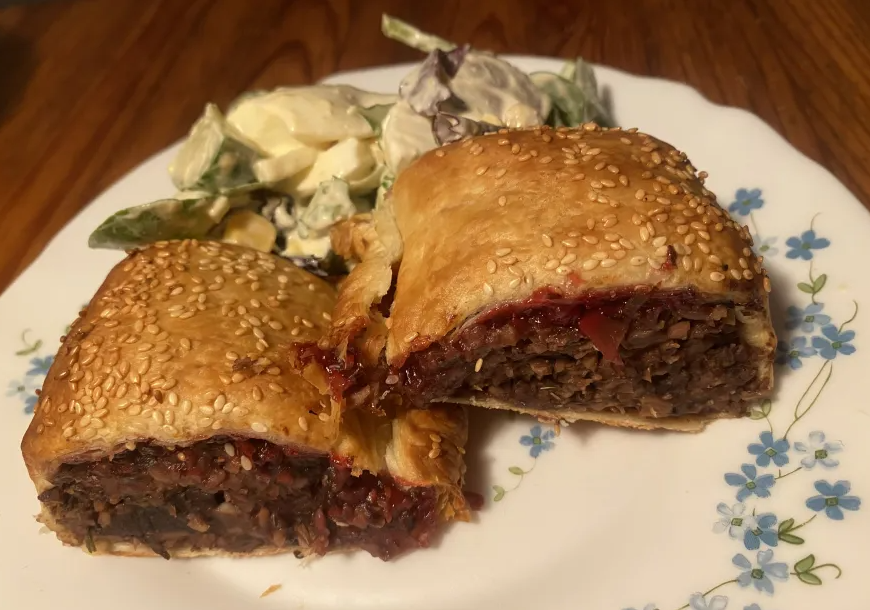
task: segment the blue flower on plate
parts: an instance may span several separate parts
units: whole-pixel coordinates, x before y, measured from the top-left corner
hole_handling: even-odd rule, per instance
[[[536,425],[530,429],[530,435],[521,436],[520,440],[520,444],[524,446],[530,447],[530,453],[531,457],[536,458],[544,451],[552,449],[555,445],[552,440],[555,436],[554,431],[550,430],[543,432],[541,425]]]
[[[745,606],[743,610],[761,610],[760,606],[756,603],[754,603],[747,606]]]
[[[751,562],[742,554],[737,554],[732,558],[732,563],[743,570],[737,578],[738,584],[742,587],[753,585],[756,589],[770,594],[774,594],[774,586],[772,580],[787,581],[789,576],[789,569],[786,563],[779,562],[773,563],[773,551],[769,549],[757,552],[757,565],[753,566]]]
[[[728,210],[733,214],[737,214],[741,216],[747,216],[754,210],[762,208],[764,201],[761,197],[761,189],[746,190],[741,188],[735,193],[735,200],[729,206]]]
[[[770,237],[762,239],[757,236],[753,236],[753,243],[754,241],[753,249],[757,256],[768,257],[774,256],[778,253],[778,249],[775,245],[777,241],[778,237]]]
[[[823,249],[828,247],[830,243],[829,239],[817,237],[815,231],[811,229],[802,233],[800,237],[795,236],[791,237],[786,240],[786,245],[790,248],[786,254],[787,258],[794,259],[810,260],[814,257],[813,250]]]
[[[30,370],[28,370],[26,374],[30,376],[35,375],[46,376],[54,359],[53,355],[44,357],[35,357],[30,360]]]
[[[751,443],[747,448],[749,453],[756,456],[756,465],[764,467],[770,466],[771,460],[776,466],[781,467],[789,462],[788,452],[790,445],[786,439],[774,439],[772,433],[768,431],[764,431],[759,435],[760,443]]]
[[[812,346],[818,350],[820,356],[828,360],[835,359],[838,353],[845,356],[850,355],[856,351],[856,348],[850,343],[854,338],[856,334],[853,330],[840,331],[833,325],[828,325],[822,328],[822,333],[825,337],[815,336],[812,339]]]
[[[6,396],[25,396],[39,387],[36,383],[36,379],[26,377],[23,379],[10,381],[6,392]]]
[[[769,546],[774,547],[778,545],[778,531],[775,527],[778,518],[772,513],[764,513],[756,516],[751,516],[747,518],[747,528],[744,535],[744,544],[747,550],[755,550],[759,549],[762,542]]]
[[[658,610],[657,605],[653,603],[650,603],[643,606],[642,610]],[[633,607],[631,608],[626,608],[623,610],[635,610],[637,609]]]
[[[799,328],[803,331],[809,333],[813,331],[816,327],[823,327],[831,322],[830,316],[821,313],[824,306],[820,303],[812,303],[801,309],[795,306],[791,306],[787,309],[788,319],[786,322],[786,329],[791,330]]]
[[[708,602],[702,593],[696,592],[689,597],[689,607],[693,610],[726,610],[728,603],[728,597],[719,595],[713,596]]]
[[[743,503],[737,503],[730,507],[725,502],[717,504],[717,511],[721,516],[719,520],[714,523],[713,530],[716,534],[727,531],[730,537],[735,539],[743,537],[748,527],[749,523],[745,514],[746,508]]]
[[[815,348],[807,345],[807,337],[803,336],[793,337],[790,344],[781,340],[777,342],[775,362],[780,365],[788,364],[794,371],[802,367],[802,359],[814,356],[818,352]]]
[[[840,461],[830,456],[843,450],[843,444],[839,441],[827,441],[824,432],[820,431],[814,431],[809,434],[807,443],[797,442],[794,445],[795,450],[801,453],[807,453],[808,455],[801,459],[801,465],[806,469],[813,469],[818,463],[825,468],[834,468],[838,465]]]
[[[24,412],[29,415],[33,414],[36,405],[39,398],[34,394],[29,396],[25,400]]]
[[[35,392],[41,385],[41,379],[32,376],[28,376],[23,379],[10,381],[6,393],[7,396],[17,396],[24,400],[24,412],[31,415],[38,399]]]
[[[743,464],[741,468],[743,475],[736,473],[728,473],[724,475],[726,483],[735,487],[739,487],[736,498],[740,502],[753,495],[761,498],[765,498],[771,495],[770,488],[777,482],[772,474],[766,474],[761,476],[757,476],[757,470],[755,466],[751,464]]]
[[[818,512],[824,510],[826,515],[833,520],[844,520],[843,509],[853,511],[858,510],[862,501],[856,496],[847,495],[851,488],[850,482],[841,480],[832,485],[826,481],[820,480],[815,482],[814,487],[820,494],[807,499],[806,506],[812,510]]]

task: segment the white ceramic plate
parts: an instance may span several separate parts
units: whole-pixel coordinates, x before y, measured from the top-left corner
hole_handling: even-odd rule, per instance
[[[86,248],[89,231],[118,208],[163,197],[173,191],[165,172],[172,150],[151,158],[88,206],[0,299],[0,545],[0,607],[39,610],[69,607],[97,610],[207,607],[211,609],[516,609],[645,610],[867,608],[870,597],[866,574],[870,564],[870,507],[860,504],[870,485],[870,409],[864,397],[870,390],[870,362],[861,343],[868,330],[867,314],[855,315],[857,306],[869,301],[863,266],[870,258],[870,217],[854,197],[829,174],[794,150],[759,119],[745,112],[713,105],[685,86],[599,69],[600,82],[611,90],[618,122],[650,132],[689,152],[696,165],[708,171],[721,203],[751,227],[775,283],[773,305],[782,341],[777,395],[750,419],[717,423],[700,435],[640,433],[579,424],[555,433],[527,418],[474,413],[469,452],[469,488],[483,493],[487,502],[474,523],[450,527],[439,546],[385,564],[364,554],[328,557],[303,566],[291,556],[261,559],[172,561],[91,557],[39,532],[36,496],[20,457],[19,442],[59,336],[120,256]],[[346,73],[329,80],[392,92],[409,66]],[[560,61],[532,58],[512,58],[524,70],[558,70]],[[259,594],[277,583],[283,587],[262,600]]]

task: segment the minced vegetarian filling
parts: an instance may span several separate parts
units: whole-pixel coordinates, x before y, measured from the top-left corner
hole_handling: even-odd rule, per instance
[[[438,520],[435,490],[428,488],[402,488],[390,479],[369,473],[353,477],[349,465],[339,463],[324,455],[306,455],[263,441],[217,437],[175,450],[147,444],[96,462],[63,465],[53,481],[55,486],[39,496],[55,517],[69,529],[79,542],[93,549],[95,540],[140,541],[167,559],[178,549],[216,549],[243,554],[257,549],[298,546],[320,555],[337,548],[361,548],[386,561],[407,549],[427,546]]]
[[[450,396],[488,396],[523,407],[538,409],[574,408],[597,411],[634,412],[646,417],[707,413],[743,414],[748,402],[764,390],[758,377],[758,354],[741,339],[733,308],[720,304],[698,304],[687,298],[639,300],[636,305],[598,306],[588,303],[551,303],[529,307],[508,307],[469,325],[453,338],[412,355],[399,373],[403,393],[420,401]]]

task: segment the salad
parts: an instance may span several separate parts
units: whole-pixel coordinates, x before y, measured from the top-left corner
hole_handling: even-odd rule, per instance
[[[401,171],[427,151],[458,139],[502,129],[542,125],[573,126],[589,121],[612,125],[591,66],[581,59],[566,63],[561,73],[542,72],[527,74],[492,53],[446,41],[385,14],[382,19],[382,34],[427,54],[425,59],[403,79],[396,94],[379,94],[343,85],[319,85],[250,92],[239,97],[224,112],[212,103],[206,106],[168,169],[177,193],[172,197],[121,210],[104,221],[90,236],[89,245],[94,248],[126,249],[168,239],[206,238],[244,245],[283,256],[323,276],[341,272],[341,264],[331,251],[329,232],[334,224],[375,207]]]

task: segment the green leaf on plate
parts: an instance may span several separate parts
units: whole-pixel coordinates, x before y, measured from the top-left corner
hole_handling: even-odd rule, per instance
[[[492,487],[495,492],[493,500],[496,502],[501,501],[504,497],[506,492],[503,487],[496,485]]]
[[[802,544],[806,541],[802,538],[793,534],[782,532],[777,535],[780,541],[790,544],[798,545]]]
[[[787,532],[791,531],[792,527],[793,527],[795,522],[793,518],[790,518],[780,523],[778,530],[779,533]]]
[[[510,473],[511,473],[518,476],[523,476],[525,473],[522,469],[516,466],[512,466],[508,469]]]
[[[766,416],[770,414],[772,406],[772,402],[770,399],[766,399],[762,402],[761,407],[762,413]]]
[[[815,279],[813,283],[813,290],[815,294],[821,291],[825,285],[827,280],[827,274],[822,274]]]
[[[802,282],[797,285],[798,289],[802,291],[803,292],[810,294],[814,294],[814,290],[813,286],[807,283],[803,282]]]
[[[761,410],[757,408],[753,408],[750,412],[749,417],[753,420],[759,420],[764,419],[765,415],[764,414]]]
[[[809,572],[798,572],[797,575],[799,580],[804,583],[810,585],[814,585],[818,586],[823,584],[821,579],[813,573]]]
[[[813,554],[811,554],[806,557],[802,559],[795,563],[794,568],[795,572],[800,573],[806,572],[814,566],[815,562],[815,558]]]
[[[32,354],[36,352],[40,349],[43,344],[42,339],[38,339],[34,344],[30,345],[23,349],[15,352],[15,356],[26,356]]]

